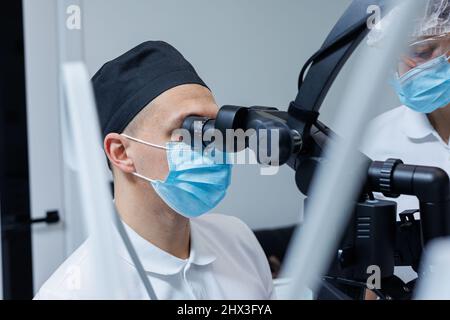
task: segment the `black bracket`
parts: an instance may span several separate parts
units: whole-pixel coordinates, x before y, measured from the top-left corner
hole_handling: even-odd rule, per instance
[[[34,224],[45,223],[49,225],[58,223],[60,220],[59,212],[57,210],[53,210],[51,211],[47,211],[45,217],[25,220],[17,219],[17,221],[11,223],[7,223],[2,226],[2,231],[12,231],[29,227]]]
[[[32,219],[28,221],[28,224],[44,223],[51,224],[55,224],[59,222],[60,221],[59,212],[56,210],[52,211],[50,211],[46,212],[46,216],[42,218]]]

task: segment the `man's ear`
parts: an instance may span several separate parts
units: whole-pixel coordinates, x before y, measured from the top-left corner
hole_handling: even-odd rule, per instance
[[[124,137],[119,134],[115,133],[109,133],[104,139],[104,149],[107,156],[112,166],[113,166],[126,173],[130,173],[135,172],[135,169],[133,161],[128,155],[126,149],[128,142]]]

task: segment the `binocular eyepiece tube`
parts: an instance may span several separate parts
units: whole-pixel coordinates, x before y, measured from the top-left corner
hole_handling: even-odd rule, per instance
[[[253,107],[249,108],[236,106],[223,106],[218,113],[216,119],[210,119],[205,117],[193,116],[188,117],[184,120],[182,128],[188,131],[190,136],[191,145],[196,147],[200,146],[204,148],[214,142],[216,147],[220,150],[232,153],[236,153],[248,148],[255,152],[258,162],[265,165],[273,165],[280,166],[286,163],[292,155],[301,150],[302,144],[302,138],[298,131],[291,129],[287,124],[287,113],[274,108],[262,107]]]

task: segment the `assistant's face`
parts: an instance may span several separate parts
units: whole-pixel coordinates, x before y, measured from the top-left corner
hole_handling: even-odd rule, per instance
[[[180,137],[174,136],[173,131],[181,128],[183,122],[186,117],[194,115],[204,117],[215,118],[218,111],[218,107],[210,91],[205,87],[195,84],[188,84],[173,88],[165,92],[156,98],[144,113],[144,117],[137,123],[138,129],[133,133],[134,137],[155,144],[163,146],[170,141],[178,141]],[[133,160],[136,172],[152,179],[164,181],[168,173],[168,167],[166,154],[165,150],[155,148],[134,142],[129,142],[127,149],[128,156]]]
[[[440,37],[423,37],[418,39],[408,46],[408,50],[403,54],[400,60],[398,70],[399,76],[403,75],[409,71],[436,58],[445,54],[449,57],[450,55],[450,36],[444,35]]]

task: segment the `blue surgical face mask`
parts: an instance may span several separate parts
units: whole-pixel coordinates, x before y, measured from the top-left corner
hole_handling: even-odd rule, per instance
[[[206,213],[218,205],[225,196],[231,181],[232,166],[229,162],[227,155],[215,149],[210,149],[204,152],[194,150],[189,146],[181,142],[168,142],[165,147],[149,143],[123,134],[123,136],[131,140],[153,147],[166,150],[169,169],[168,177],[163,181],[151,179],[135,172],[134,175],[148,181],[153,187],[155,191],[163,200],[166,204],[179,214],[189,218],[197,217]]]
[[[402,103],[417,112],[429,114],[440,108],[447,106],[450,102],[450,66],[449,59],[446,55],[442,55],[409,71],[401,77],[396,76],[393,85]]]

